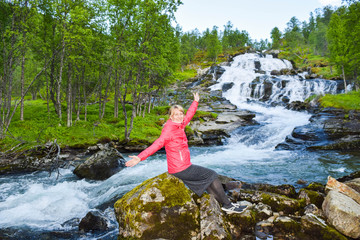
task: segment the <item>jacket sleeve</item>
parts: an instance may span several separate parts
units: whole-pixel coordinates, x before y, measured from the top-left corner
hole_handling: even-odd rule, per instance
[[[191,105],[187,111],[187,112],[184,118],[184,125],[186,126],[191,120],[195,114],[198,106],[198,102],[197,101],[193,101]]]
[[[144,160],[162,148],[165,144],[165,133],[163,132],[159,138],[153,142],[154,143],[140,153],[138,156],[141,160],[142,161]]]

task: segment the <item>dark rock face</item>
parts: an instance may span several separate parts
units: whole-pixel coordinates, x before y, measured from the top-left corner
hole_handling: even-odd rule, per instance
[[[37,171],[47,171],[51,172],[60,167],[66,167],[68,155],[60,155],[60,147],[54,142],[49,142],[44,145],[40,145],[32,148],[28,150],[21,152],[15,152],[7,154],[3,153],[0,153],[0,174],[4,174],[25,173]]]
[[[360,149],[360,113],[353,111],[347,112],[340,109],[321,109],[310,118],[310,123],[306,125],[297,127],[293,130],[292,134],[286,138],[285,142],[280,144],[275,148],[280,149],[298,149],[304,147],[313,150],[356,150]]]
[[[79,177],[88,179],[97,180],[104,180],[110,177],[114,174],[120,171],[125,165],[125,161],[122,155],[115,149],[111,147],[107,147],[102,150],[96,153],[90,157],[83,163],[76,167],[73,172]]]
[[[93,231],[106,231],[108,228],[107,224],[107,220],[98,213],[96,212],[88,212],[86,216],[82,219],[81,220],[79,224],[79,230],[82,231],[88,232]]]
[[[231,83],[227,83],[223,84],[222,89],[223,92],[225,92],[232,88],[234,85],[234,84],[232,81]]]

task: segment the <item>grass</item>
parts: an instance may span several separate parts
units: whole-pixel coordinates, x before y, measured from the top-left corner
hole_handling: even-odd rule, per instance
[[[360,92],[358,91],[353,91],[346,94],[331,95],[329,94],[324,96],[319,99],[320,102],[322,107],[330,107],[343,109],[349,111],[349,110],[353,110],[360,111]]]
[[[64,116],[62,121],[58,118],[52,105],[49,112],[47,110],[46,101],[39,100],[33,101],[25,101],[24,114],[24,121],[20,121],[20,116],[19,111],[16,112],[11,123],[7,137],[0,139],[0,148],[4,151],[13,147],[22,142],[25,148],[55,140],[62,146],[77,147],[84,147],[96,144],[104,139],[123,141],[125,132],[124,127],[124,116],[121,115],[118,119],[113,117],[113,102],[108,102],[106,106],[106,112],[103,119],[99,121],[98,112],[98,104],[88,105],[88,120],[84,121],[83,112],[80,117],[81,121],[75,121],[76,114],[73,114],[73,126],[67,128],[65,120],[66,116]],[[143,119],[140,115],[134,119],[134,126],[131,135],[131,139],[152,142],[160,135],[162,126],[163,125],[159,125],[159,118],[167,119],[166,114],[158,114],[166,112],[163,106],[152,110],[151,114],[147,114]],[[130,106],[127,113],[130,117]],[[65,108],[62,114],[66,114]]]
[[[113,114],[114,110],[113,102],[111,101],[106,104],[106,112],[103,119],[99,121],[98,112],[98,104],[88,105],[87,118],[85,122],[83,112],[80,116],[81,120],[76,121],[76,114],[73,114],[73,126],[67,128],[65,120],[60,121],[55,112],[54,107],[50,103],[50,112],[47,111],[47,106],[46,101],[40,100],[29,100],[25,101],[24,112],[24,121],[20,121],[20,116],[19,109],[15,114],[11,123],[7,137],[0,139],[0,147],[1,151],[5,151],[17,146],[16,150],[23,150],[30,147],[52,141],[56,139],[61,147],[82,148],[93,145],[99,142],[108,142],[112,140],[123,142],[125,139],[125,132],[124,117],[121,113],[119,118],[114,118]],[[149,144],[156,140],[160,135],[164,123],[168,118],[168,111],[171,106],[160,106],[153,109],[150,114],[146,113],[145,117],[139,116],[135,117],[133,125],[133,129],[130,136],[133,145],[140,142]],[[202,120],[206,118],[216,119],[216,114],[206,112],[198,111],[194,117],[195,120]],[[127,106],[128,116],[131,114],[131,106]],[[63,119],[67,118],[65,108],[63,110]],[[22,144],[19,148],[20,142]],[[118,110],[122,113],[121,109]]]

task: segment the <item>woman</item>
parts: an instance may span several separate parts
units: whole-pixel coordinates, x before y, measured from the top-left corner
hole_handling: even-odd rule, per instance
[[[190,152],[188,146],[188,141],[184,130],[186,126],[190,121],[196,112],[198,104],[200,98],[198,93],[194,93],[194,99],[185,116],[183,108],[181,106],[177,105],[172,106],[169,111],[169,119],[164,126],[161,135],[153,144],[136,156],[128,156],[132,159],[128,161],[124,164],[128,167],[134,166],[165,146],[165,149],[167,158],[168,172],[182,180],[187,186],[199,196],[203,194],[205,190],[209,193],[214,195],[215,199],[221,204],[224,211],[228,213],[239,213],[245,210],[247,206],[241,206],[230,202],[225,193],[222,185],[215,171],[191,163],[190,158]]]

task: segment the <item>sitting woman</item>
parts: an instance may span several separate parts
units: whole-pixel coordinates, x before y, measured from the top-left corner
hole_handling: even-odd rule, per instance
[[[153,144],[136,156],[128,156],[132,159],[128,161],[124,164],[128,167],[134,166],[156,152],[160,149],[165,146],[168,168],[168,172],[182,180],[187,186],[199,196],[200,196],[206,191],[210,194],[214,195],[215,199],[222,205],[222,210],[228,213],[239,213],[245,210],[247,206],[241,206],[231,203],[226,195],[216,172],[207,168],[192,164],[190,160],[190,152],[188,146],[188,141],[184,130],[186,126],[190,121],[196,112],[199,100],[199,93],[194,93],[194,99],[185,116],[183,108],[181,106],[177,105],[172,106],[169,111],[169,119],[164,126],[161,135]]]

